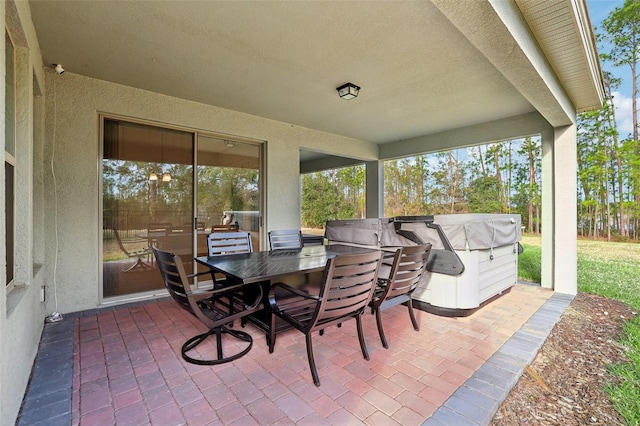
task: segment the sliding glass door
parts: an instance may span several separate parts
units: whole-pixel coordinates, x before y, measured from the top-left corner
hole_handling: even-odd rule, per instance
[[[254,250],[259,250],[260,193],[259,189],[260,145],[208,135],[200,135],[198,139],[197,160],[197,215],[198,227],[205,230],[205,233],[214,232],[242,231],[251,233]],[[198,253],[206,253],[206,238],[198,238]]]
[[[252,233],[257,251],[259,238],[259,182],[260,146],[236,140],[202,135],[195,132],[172,129],[108,118],[103,118],[103,166],[102,293],[103,298],[163,292],[164,287],[154,261],[151,247],[155,246],[180,255],[188,273],[197,270],[192,258],[206,253],[206,236],[221,229],[245,230]]]

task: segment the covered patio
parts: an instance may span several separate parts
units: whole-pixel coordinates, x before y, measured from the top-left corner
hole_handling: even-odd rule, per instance
[[[74,378],[74,422],[136,410],[143,423],[174,414],[188,422],[183,404],[199,403],[223,424],[253,420],[254,404],[266,404],[274,419],[291,424],[322,416],[339,424],[342,415],[373,423],[378,419],[417,424],[460,400],[447,398],[491,362],[485,363],[536,312],[543,299],[569,298],[576,293],[576,113],[601,108],[603,94],[602,76],[585,0],[310,2],[184,2],[7,0],[0,2],[6,41],[0,60],[5,76],[2,97],[5,171],[2,175],[4,242],[0,249],[6,283],[0,289],[0,424],[15,423],[33,371],[22,416],[43,404],[32,392],[48,390],[53,380],[38,385],[40,359],[77,343],[77,367],[67,366],[59,381]],[[373,357],[369,364],[350,358],[335,344],[348,338],[350,327],[326,334],[321,366],[322,389],[311,389],[298,345],[300,337],[283,338],[273,357],[266,354],[259,335],[251,356],[239,361],[248,374],[237,378],[236,365],[196,372],[175,356],[175,345],[198,328],[179,312],[171,320],[164,312],[174,310],[159,288],[112,297],[104,283],[104,245],[106,186],[105,124],[107,120],[160,129],[163,137],[177,132],[193,143],[180,156],[194,160],[186,166],[157,144],[140,145],[158,159],[134,160],[145,164],[197,167],[198,145],[214,138],[224,150],[229,142],[258,149],[256,240],[265,248],[268,230],[301,228],[300,175],[305,173],[360,163],[366,170],[366,217],[385,217],[384,161],[536,135],[542,143],[542,288],[516,289],[468,318],[453,320],[420,313],[422,332],[405,331],[406,318],[390,309],[390,351],[381,350],[369,320],[366,337]],[[196,173],[191,181],[173,178],[174,191],[192,189],[185,223],[198,223]],[[208,375],[209,382],[234,395],[227,405],[206,398],[207,386],[200,381]],[[148,392],[161,387],[173,390],[176,385],[186,385],[161,406]],[[335,89],[348,82],[362,87],[356,99],[343,100]],[[307,395],[297,387],[311,390],[299,412],[287,401]],[[118,388],[136,401],[111,393],[119,379],[136,387]],[[180,325],[179,333],[163,335],[168,320]],[[549,330],[555,320],[545,316],[536,325]],[[239,398],[234,391],[245,386],[252,401]],[[44,326],[44,320],[54,315],[63,322]],[[286,358],[286,367],[267,364]],[[144,376],[153,382],[141,385],[136,377]],[[50,343],[51,331],[64,342]],[[184,397],[196,390],[199,398]],[[142,186],[153,180],[144,176]]]
[[[315,343],[322,386],[314,386],[307,364],[303,335],[293,330],[281,335],[273,354],[269,355],[263,334],[251,325],[245,326],[255,339],[254,347],[248,355],[232,363],[211,367],[188,364],[180,356],[180,347],[187,338],[203,331],[202,325],[168,298],[70,314],[65,323],[48,324],[45,328],[31,383],[17,425],[48,424],[148,424],[309,424],[317,425],[372,424],[432,425],[449,424],[487,424],[526,366],[532,359],[571,298],[535,286],[518,284],[510,291],[468,317],[446,318],[418,311],[419,333],[407,326],[408,318],[404,309],[398,307],[384,311],[385,323],[391,337],[390,350],[382,348],[372,315],[365,315],[365,333],[371,360],[367,362],[360,355],[353,323],[327,330]]]

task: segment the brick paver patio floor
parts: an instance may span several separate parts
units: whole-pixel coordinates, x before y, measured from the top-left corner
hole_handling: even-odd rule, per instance
[[[551,293],[538,288],[520,285],[467,318],[445,318],[417,311],[421,332],[413,331],[406,308],[399,306],[384,311],[383,320],[390,347],[387,351],[381,346],[373,315],[364,315],[365,334],[371,360],[366,362],[361,355],[354,320],[326,330],[323,336],[314,336],[315,355],[322,384],[319,388],[313,384],[309,370],[303,334],[293,330],[279,335],[274,353],[269,355],[264,334],[250,324],[245,327],[254,337],[254,346],[248,355],[234,362],[213,367],[192,365],[181,359],[180,349],[185,340],[206,330],[197,319],[178,307],[172,300],[110,311],[76,319],[72,410],[74,423],[103,425],[108,424],[187,424],[191,425],[224,424],[330,424],[341,425],[353,423],[419,425],[435,411],[459,387],[535,312]]]
[[[383,311],[383,321],[390,348],[386,350],[381,345],[373,316],[366,312],[363,321],[370,362],[361,357],[354,320],[326,330],[323,336],[313,335],[314,351],[321,381],[320,388],[313,384],[307,361],[304,335],[294,330],[279,334],[274,353],[269,355],[264,334],[250,323],[244,329],[254,337],[254,346],[247,355],[233,362],[217,366],[200,366],[187,363],[181,358],[180,348],[187,339],[206,330],[197,319],[181,309],[170,299],[93,311],[64,321],[73,321],[73,370],[70,418],[73,425],[179,425],[326,424],[335,425],[366,424],[401,425],[446,424],[453,414],[456,424],[482,424],[490,421],[497,407],[546,336],[534,345],[527,344],[527,331],[523,340],[530,353],[514,364],[509,357],[521,351],[521,342],[513,337],[555,294],[551,291],[518,283],[511,290],[467,317],[447,318],[416,310],[421,331],[414,331],[405,306],[397,306]],[[29,417],[24,408],[29,403],[28,392],[18,424],[26,424]],[[550,330],[556,320],[542,318],[537,321]],[[491,383],[513,369],[506,383]],[[497,358],[498,372],[493,373],[489,357]],[[503,372],[499,366],[503,362],[507,371]]]

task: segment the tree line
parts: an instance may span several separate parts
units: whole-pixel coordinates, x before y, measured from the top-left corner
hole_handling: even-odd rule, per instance
[[[385,217],[415,215],[469,213],[518,213],[522,215],[523,225],[531,232],[540,232],[540,192],[541,144],[539,138],[526,138],[463,149],[391,160],[384,163],[384,213]],[[327,220],[336,219],[364,218],[365,176],[364,165],[302,175],[302,222],[304,227],[322,227]]]
[[[605,99],[602,110],[580,114],[578,118],[578,165],[579,199],[578,224],[580,233],[587,237],[637,241],[640,215],[640,144],[638,140],[638,65],[640,49],[640,0],[626,0],[622,7],[613,10],[596,31],[603,66]],[[607,66],[621,67],[628,70],[631,84],[631,100],[632,132],[624,137],[620,134],[616,117],[613,93],[620,89],[623,81],[605,70]]]

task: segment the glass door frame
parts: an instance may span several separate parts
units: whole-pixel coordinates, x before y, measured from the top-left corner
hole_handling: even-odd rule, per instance
[[[266,164],[265,153],[266,141],[209,131],[204,131],[200,130],[195,132],[194,147],[194,178],[192,191],[194,195],[193,212],[194,229],[193,248],[193,253],[198,254],[198,246],[197,231],[194,221],[199,220],[198,215],[198,184],[199,180],[198,171],[199,162],[198,157],[200,137],[223,140],[225,143],[231,141],[236,143],[252,145],[258,149],[258,191],[259,195],[258,207],[259,211],[258,224],[258,240],[259,246],[254,246],[252,250],[257,251],[265,244],[265,233],[263,227],[264,222],[263,217],[266,204],[265,185],[265,176]],[[198,264],[194,262],[192,274],[198,272]],[[194,277],[194,284],[199,287],[198,277]],[[206,279],[200,281],[209,282],[211,280]]]
[[[197,192],[198,180],[198,142],[200,136],[204,136],[229,140],[255,145],[259,150],[259,177],[258,181],[259,201],[259,226],[258,230],[260,245],[264,244],[264,238],[263,219],[266,206],[266,196],[265,192],[266,186],[266,141],[234,135],[225,134],[213,131],[208,131],[115,114],[105,113],[98,113],[99,132],[97,168],[98,216],[97,238],[98,246],[98,301],[101,306],[120,304],[127,301],[151,299],[166,296],[167,292],[164,288],[150,291],[113,296],[104,297],[104,277],[103,270],[104,248],[103,233],[104,213],[104,188],[103,183],[104,173],[103,166],[104,154],[105,120],[118,120],[130,123],[151,126],[163,129],[176,130],[191,133],[193,137],[193,157],[192,161],[193,171],[192,189],[193,193],[192,212],[192,221],[194,230],[192,242],[193,255],[197,254],[197,232],[195,224],[198,210],[198,196]],[[197,265],[193,262],[193,271],[187,271],[187,273],[196,271]],[[259,250],[256,246],[253,250]]]

